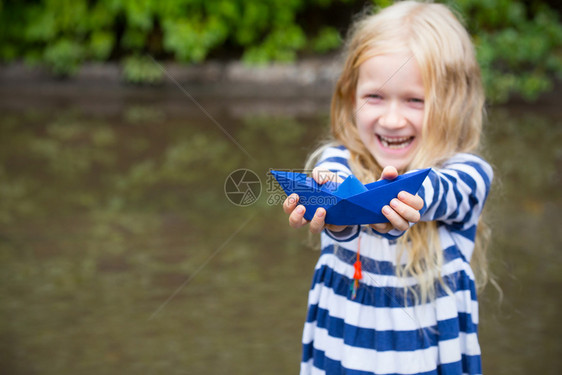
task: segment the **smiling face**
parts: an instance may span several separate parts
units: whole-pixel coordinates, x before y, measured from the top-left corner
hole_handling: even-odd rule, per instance
[[[381,167],[394,166],[400,171],[405,169],[412,160],[415,152],[419,147],[421,140],[424,112],[424,88],[418,64],[409,52],[378,55],[370,58],[360,65],[355,98],[355,121],[360,138],[366,147]]]

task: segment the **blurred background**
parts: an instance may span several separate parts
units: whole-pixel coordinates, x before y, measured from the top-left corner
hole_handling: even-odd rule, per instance
[[[247,1],[159,0],[62,0],[8,1],[0,1],[0,370],[1,374],[161,374],[294,374],[299,368],[301,330],[305,319],[307,294],[319,250],[306,232],[289,229],[267,170],[302,168],[305,159],[328,131],[330,91],[339,69],[341,44],[352,17],[368,6],[387,6],[391,1],[290,0]],[[463,0],[446,2],[460,14],[474,39],[489,98],[483,155],[493,164],[497,177],[486,211],[494,233],[489,252],[491,269],[504,297],[490,284],[481,295],[480,330],[485,374],[557,374],[562,366],[562,325],[560,321],[562,275],[561,194],[562,158],[562,26],[558,1]],[[229,174],[242,167],[254,171],[261,181],[261,195],[252,205],[236,206],[224,192]]]

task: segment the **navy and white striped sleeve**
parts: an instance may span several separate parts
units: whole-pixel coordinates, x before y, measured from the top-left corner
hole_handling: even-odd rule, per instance
[[[449,159],[441,169],[432,169],[418,193],[424,201],[424,206],[420,212],[422,221],[439,221],[455,227],[459,230],[464,230],[475,227],[477,223],[490,190],[493,174],[491,166],[485,161],[477,156],[469,154],[458,154]]]
[[[330,171],[336,174],[343,179],[347,178],[352,172],[349,166],[348,160],[350,157],[349,151],[343,146],[330,146],[323,151],[316,166]],[[327,229],[324,230],[327,235],[333,239],[342,242],[351,241],[359,235],[360,225],[355,225],[347,228],[341,232],[333,232]]]
[[[324,169],[326,169],[336,174],[344,179],[352,174],[348,161],[350,154],[348,150],[343,146],[330,146],[325,149],[322,153],[319,160],[315,166]]]

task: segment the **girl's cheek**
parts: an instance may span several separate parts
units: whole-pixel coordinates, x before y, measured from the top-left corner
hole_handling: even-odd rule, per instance
[[[368,123],[367,125],[364,120],[363,122],[362,119],[358,117],[357,119],[356,117],[356,123],[357,129],[359,133],[361,136],[370,130],[369,129]]]
[[[357,118],[357,127],[360,132],[368,133],[369,134],[373,133],[375,128],[375,121],[371,118]]]
[[[374,129],[375,119],[376,121],[376,115],[373,110],[366,108],[362,108],[357,112],[356,117],[356,122],[359,129],[360,130],[370,131],[370,130]]]

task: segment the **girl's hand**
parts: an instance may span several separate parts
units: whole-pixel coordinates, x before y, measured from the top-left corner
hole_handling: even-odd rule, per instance
[[[408,229],[411,223],[417,223],[420,219],[419,210],[423,209],[424,202],[419,196],[415,196],[405,191],[401,191],[398,195],[398,197],[391,200],[390,204],[383,207],[382,212],[385,217],[389,220],[389,223],[371,224],[370,226],[378,232],[383,233],[387,233],[394,228],[403,231]],[[399,175],[395,167],[386,166],[381,175],[381,179],[394,179]]]
[[[306,210],[303,205],[298,205],[299,196],[296,194],[292,194],[287,197],[283,204],[284,212],[289,215],[289,225],[294,228],[299,228],[307,224],[309,222],[303,218]],[[313,233],[320,233],[325,228],[335,232],[339,232],[345,229],[348,226],[340,226],[325,224],[325,218],[326,212],[324,208],[318,208],[315,213],[313,218],[310,222],[309,230]],[[323,184],[329,181],[340,182],[344,180],[336,174],[327,170],[316,168],[312,171],[312,176],[317,183]]]

